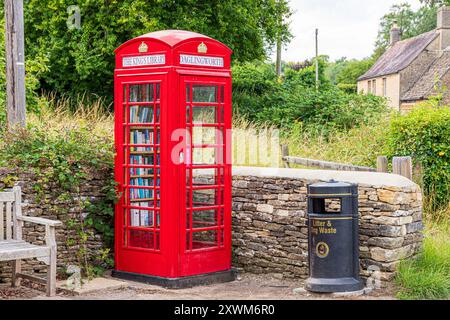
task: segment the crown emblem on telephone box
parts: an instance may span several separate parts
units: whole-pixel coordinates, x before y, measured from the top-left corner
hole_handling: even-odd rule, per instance
[[[144,42],[143,41],[139,47],[139,52],[142,53],[148,52],[148,45]]]
[[[198,53],[207,53],[208,48],[207,47],[203,42],[198,46]]]

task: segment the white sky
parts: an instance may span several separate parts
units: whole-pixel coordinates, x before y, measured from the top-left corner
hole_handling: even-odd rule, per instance
[[[417,9],[421,6],[419,0],[290,0],[291,8],[295,11],[291,19],[291,31],[294,37],[287,48],[283,48],[282,59],[286,61],[302,61],[315,55],[315,41],[314,37],[315,29],[319,27],[319,54],[329,55],[332,61],[342,57],[362,59],[372,54],[378,30],[380,18],[387,13],[392,5],[404,2],[410,3],[413,9]],[[271,57],[275,60],[275,54]]]

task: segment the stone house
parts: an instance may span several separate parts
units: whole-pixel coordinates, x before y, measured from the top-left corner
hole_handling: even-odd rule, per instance
[[[436,93],[437,84],[441,86],[450,87],[450,7],[444,6],[438,10],[437,21],[437,29],[406,40],[400,41],[400,30],[396,24],[391,30],[391,40],[390,47],[368,71],[358,79],[358,92],[365,94],[372,94],[386,97],[390,106],[394,109],[403,112],[410,110],[415,104],[428,98]],[[450,103],[450,96],[446,90],[443,98],[446,103]]]

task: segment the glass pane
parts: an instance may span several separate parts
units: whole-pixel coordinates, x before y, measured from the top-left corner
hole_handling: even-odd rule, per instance
[[[191,123],[190,112],[190,106],[186,106],[186,123]]]
[[[130,106],[129,111],[129,123],[153,123],[154,121],[154,110],[153,106]]]
[[[201,106],[203,107],[194,106],[193,109],[193,116],[192,114],[194,124],[212,124],[217,123],[216,118],[216,107],[212,106]]]
[[[224,90],[224,86],[220,86],[220,102],[223,103],[224,103],[224,94],[225,94]]]
[[[196,165],[207,165],[222,164],[223,162],[221,158],[222,158],[222,153],[218,152],[217,148],[213,147],[214,148],[194,148],[193,151],[193,164]]]
[[[192,88],[193,94],[192,101],[195,102],[217,102],[217,86],[196,85],[193,85],[193,90]]]
[[[193,139],[193,143],[196,145],[202,145],[221,144],[223,140],[222,137],[222,130],[219,129],[214,127],[193,127],[192,130]]]
[[[219,216],[220,224],[223,228],[224,224],[224,211],[223,209],[219,209]],[[223,197],[222,198],[223,200]]]
[[[131,176],[130,181],[130,185],[133,186],[142,186],[146,187],[159,186],[160,182],[159,177],[155,179],[153,175],[149,176],[151,177],[146,176],[142,176],[136,175],[138,176]]]
[[[192,199],[194,208],[195,207],[206,207],[208,206],[221,205],[219,197],[220,193],[221,192],[216,189],[206,189],[204,190],[194,190],[192,191],[193,199]]]
[[[186,85],[186,102],[190,102],[190,85],[188,85],[190,84]]]
[[[140,84],[136,85],[130,85],[130,89],[129,102],[150,102],[154,101],[154,85],[152,84]]]
[[[160,90],[161,92],[160,87],[160,83],[157,83],[156,86],[156,100],[160,100]]]
[[[212,231],[208,231],[194,232],[193,235],[192,244],[192,248],[193,250],[217,247],[218,245],[218,232],[215,230],[210,230]]]
[[[134,167],[129,169],[130,177],[131,178],[139,178],[154,177],[155,169],[153,168],[134,168]],[[156,171],[157,175],[160,175],[160,170],[159,167]]]
[[[156,136],[153,128],[145,128],[143,127],[139,128],[135,127],[131,127],[130,132],[130,144],[144,145],[148,145],[159,144],[160,133],[158,128],[156,130]],[[151,147],[135,147],[130,151],[152,151],[155,149]]]
[[[154,226],[155,218],[155,211],[151,210],[130,209],[130,226],[137,227],[147,227],[149,228]],[[144,207],[149,207],[149,205],[145,203],[141,203],[143,208]],[[159,215],[157,217],[159,220]],[[132,205],[135,206],[135,204]]]
[[[159,234],[156,234],[156,243],[155,240],[155,235],[153,232],[149,232],[140,230],[130,230],[129,233],[130,240],[129,241],[129,246],[138,248],[153,249],[159,249]]]
[[[129,191],[129,196],[130,202],[133,206],[135,202],[149,202],[148,205],[144,204],[139,205],[142,206],[153,207],[154,205],[153,201],[155,193],[153,189],[130,188]]]
[[[216,185],[216,178],[217,180],[216,174],[217,170],[213,169],[193,169],[193,184],[194,186],[207,185]]]
[[[192,211],[193,219],[193,228],[200,228],[213,227],[218,225],[217,217],[217,213],[216,210],[202,210],[198,211]]]

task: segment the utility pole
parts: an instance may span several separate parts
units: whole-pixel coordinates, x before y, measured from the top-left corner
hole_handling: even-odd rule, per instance
[[[315,34],[315,39],[316,57],[315,65],[316,81],[316,90],[319,90],[319,56],[318,41],[318,37],[319,31],[316,27]]]
[[[24,127],[26,123],[26,108],[25,85],[25,65],[24,42],[24,27],[23,0],[5,0],[4,4],[5,10],[5,38],[6,60],[6,68],[7,116],[7,121],[8,129],[12,129],[16,127]]]
[[[279,35],[277,39],[277,48],[276,67],[276,73],[278,78],[282,77],[281,76],[282,70],[282,62],[281,58],[282,50],[282,45],[281,36]]]

